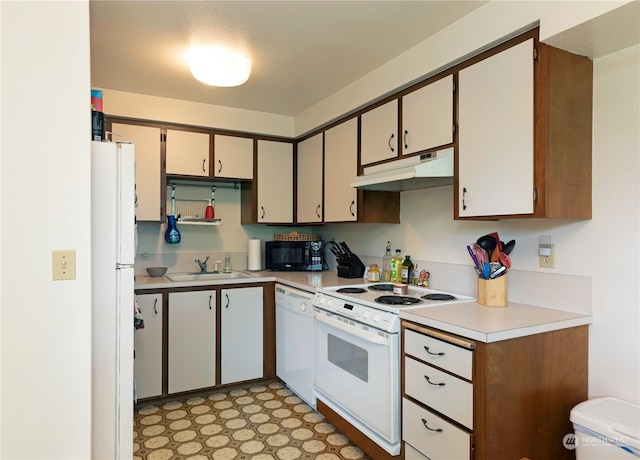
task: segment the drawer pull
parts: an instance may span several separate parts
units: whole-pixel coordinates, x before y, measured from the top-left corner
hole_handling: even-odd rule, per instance
[[[431,431],[438,432],[442,432],[444,431],[440,428],[434,429],[429,427],[427,422],[426,419],[422,418],[421,420],[422,420],[424,427]]]
[[[444,352],[440,352],[436,353],[431,352],[428,346],[424,346],[425,351],[429,354],[435,356],[444,356],[445,354]]]
[[[429,384],[436,386],[444,386],[447,385],[443,382],[437,383],[431,382],[429,376],[425,375],[424,376],[424,377]]]

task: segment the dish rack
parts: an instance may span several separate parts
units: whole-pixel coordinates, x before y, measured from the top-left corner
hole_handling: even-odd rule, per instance
[[[220,225],[221,221],[221,218],[205,218],[205,212],[209,202],[208,200],[183,200],[175,199],[175,210],[176,216],[181,216],[176,220],[182,224],[203,225]]]

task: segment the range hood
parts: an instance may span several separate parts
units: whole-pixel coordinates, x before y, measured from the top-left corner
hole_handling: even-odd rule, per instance
[[[454,148],[446,149],[404,159],[364,168],[364,175],[354,177],[350,182],[351,187],[360,189],[384,191],[400,191],[442,186],[453,184],[454,164]]]

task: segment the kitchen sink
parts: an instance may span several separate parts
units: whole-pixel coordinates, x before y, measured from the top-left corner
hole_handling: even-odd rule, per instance
[[[202,273],[198,272],[199,273],[171,273],[164,275],[172,281],[191,281],[214,280],[239,279],[248,278],[252,278],[252,276],[241,272],[224,273],[220,272],[206,272]]]

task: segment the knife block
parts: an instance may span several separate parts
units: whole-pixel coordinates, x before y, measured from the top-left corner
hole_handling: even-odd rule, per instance
[[[364,275],[364,265],[358,256],[353,253],[349,258],[349,260],[338,260],[338,278],[362,278]]]
[[[348,259],[344,258],[337,259],[338,264],[337,269],[337,276],[341,278],[362,278],[364,274],[365,269],[364,265],[357,255],[351,254]]]

